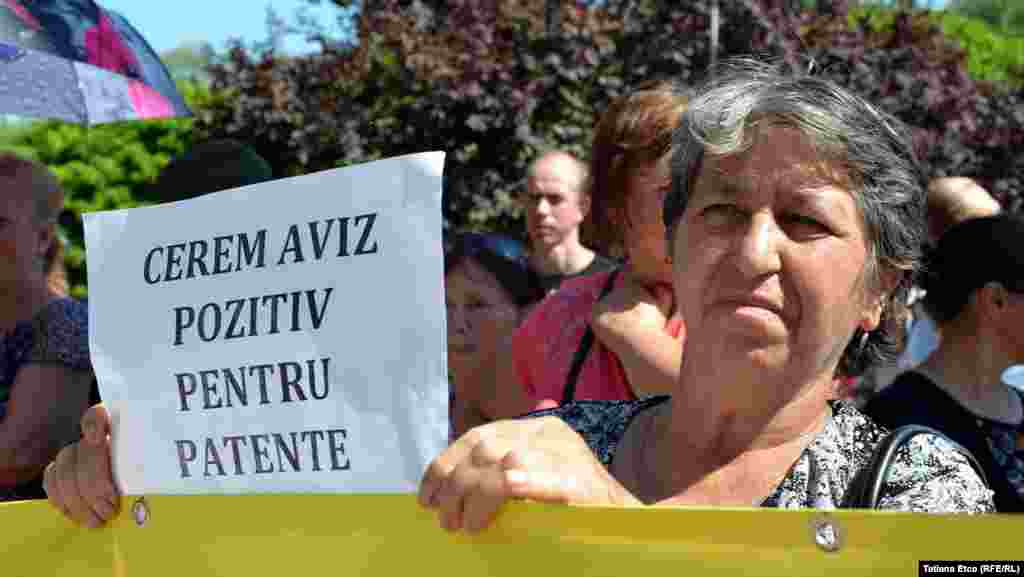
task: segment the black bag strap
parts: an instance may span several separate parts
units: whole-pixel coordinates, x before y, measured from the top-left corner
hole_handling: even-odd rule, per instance
[[[989,484],[984,471],[974,456],[960,445],[939,431],[922,425],[908,424],[897,428],[879,443],[869,464],[856,475],[843,498],[842,508],[869,509],[876,509],[881,493],[898,450],[916,436],[922,434],[930,434],[943,438],[963,454],[987,488]]]
[[[565,382],[561,404],[566,404],[574,400],[577,380],[580,372],[593,344],[594,334],[592,328],[588,322],[586,328],[576,351]],[[615,269],[609,275],[597,299],[599,301],[605,297],[612,289],[620,269]]]

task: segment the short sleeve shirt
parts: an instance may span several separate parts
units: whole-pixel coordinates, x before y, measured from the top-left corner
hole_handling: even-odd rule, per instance
[[[4,415],[18,371],[25,365],[34,363],[63,365],[74,369],[91,370],[88,345],[88,308],[83,302],[68,298],[53,300],[31,319],[18,324],[0,340],[0,419]]]
[[[519,382],[524,386],[526,393],[539,407],[546,401],[561,401],[571,364],[588,325],[592,310],[611,274],[607,271],[570,280],[539,303],[522,323],[513,338],[512,351],[514,365]],[[576,400],[631,400],[635,398],[618,356],[595,338],[593,344],[581,368],[576,385]],[[666,327],[668,334],[678,337],[682,331],[682,323],[675,322]],[[621,276],[615,280],[616,284],[623,282]]]
[[[595,254],[594,258],[588,266],[580,272],[572,274],[538,275],[538,282],[544,292],[547,293],[560,287],[561,284],[571,279],[587,276],[600,273],[609,272],[618,267],[618,263],[610,258],[603,256],[599,254]]]

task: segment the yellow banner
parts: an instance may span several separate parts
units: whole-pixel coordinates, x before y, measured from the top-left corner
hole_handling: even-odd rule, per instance
[[[411,575],[526,577],[533,575],[588,576],[727,575],[758,576],[917,575],[919,560],[1024,560],[1024,517],[928,515],[864,511],[819,512],[746,509],[621,509],[561,507],[522,503],[508,506],[495,526],[479,536],[450,535],[440,530],[432,513],[420,509],[411,495],[253,495],[249,496],[156,496],[124,499],[121,514],[108,528],[93,530],[74,527],[44,502],[0,504],[2,572],[10,576],[295,577],[318,575],[406,576]]]

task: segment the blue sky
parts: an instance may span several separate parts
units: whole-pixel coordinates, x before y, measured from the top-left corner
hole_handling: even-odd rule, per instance
[[[101,6],[121,13],[143,34],[156,51],[161,52],[187,42],[207,41],[220,50],[229,38],[240,37],[247,43],[264,40],[266,36],[266,8],[269,4],[280,15],[290,19],[297,7],[309,5],[301,0],[98,0]],[[337,10],[322,6],[311,11],[334,32],[338,31],[335,24]],[[296,38],[286,42],[285,50],[292,52],[312,49],[304,42]]]

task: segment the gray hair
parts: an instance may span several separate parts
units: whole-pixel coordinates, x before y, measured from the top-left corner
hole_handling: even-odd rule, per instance
[[[768,124],[798,129],[810,140],[823,161],[841,171],[844,187],[850,189],[865,227],[869,252],[867,276],[870,285],[878,288],[882,271],[898,273],[899,282],[887,296],[879,328],[865,336],[858,328],[841,358],[837,371],[840,376],[857,376],[873,365],[896,357],[902,336],[902,323],[906,316],[906,292],[921,261],[921,246],[925,235],[926,179],[913,151],[906,126],[850,92],[823,78],[785,73],[780,66],[745,59],[726,62],[691,102],[673,139],[672,186],[663,206],[663,217],[671,239],[699,173],[704,155],[729,156],[739,154],[750,147],[755,129]]]

